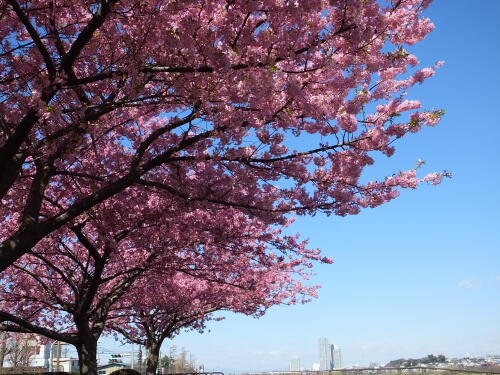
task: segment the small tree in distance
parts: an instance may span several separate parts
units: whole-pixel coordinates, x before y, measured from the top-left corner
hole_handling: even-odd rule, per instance
[[[170,366],[172,361],[170,357],[166,355],[165,355],[161,357],[159,363],[160,368],[169,369]]]
[[[9,332],[0,332],[0,368],[4,368],[5,360],[10,350],[8,343],[9,337]]]
[[[9,369],[23,371],[31,365],[39,343],[35,336],[29,334],[25,334],[1,332],[0,355],[0,367],[4,367],[7,362]]]

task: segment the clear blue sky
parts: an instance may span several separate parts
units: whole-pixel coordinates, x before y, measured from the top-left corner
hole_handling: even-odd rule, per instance
[[[308,368],[318,360],[317,338],[325,336],[343,349],[344,364],[368,365],[371,361],[382,363],[400,357],[418,357],[433,353],[452,357],[500,352],[500,234],[499,205],[500,124],[498,112],[500,107],[500,1],[436,0],[427,13],[437,28],[426,40],[410,49],[426,66],[443,59],[446,63],[435,77],[410,92],[409,98],[418,98],[429,108],[444,108],[447,113],[439,127],[429,128],[400,142],[398,151],[392,159],[375,167],[373,172],[379,175],[411,168],[420,157],[427,162],[425,169],[429,171],[451,170],[455,176],[436,187],[423,186],[417,190],[404,192],[400,198],[382,207],[345,218],[320,216],[298,220],[293,228],[336,260],[334,265],[317,267],[314,282],[322,285],[319,299],[307,305],[272,308],[264,318],[256,320],[243,316],[228,315],[226,320],[211,324],[205,334],[183,333],[162,348],[166,352],[169,345],[184,346],[208,370],[221,369],[239,371],[286,369],[291,356],[300,356],[302,366]]]

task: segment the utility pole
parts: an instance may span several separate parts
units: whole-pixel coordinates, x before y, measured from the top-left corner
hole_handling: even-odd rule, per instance
[[[60,362],[61,354],[61,342],[59,341],[57,341],[57,352],[56,367],[56,371],[59,371]]]
[[[134,350],[134,344],[132,344],[132,349],[131,354],[132,352],[131,368],[134,369],[134,353],[135,355]]]
[[[138,361],[138,370],[141,374],[142,372],[142,361],[143,363],[142,354],[142,347],[143,346],[139,345],[138,358],[137,363]]]
[[[159,368],[162,375],[164,372],[162,364],[162,356],[161,349],[160,347],[159,354],[159,358],[160,360],[159,365],[160,363]],[[147,355],[146,357],[150,356],[149,355],[149,351]],[[157,375],[158,373],[158,367],[156,373]]]
[[[53,372],[53,345],[58,341],[55,341],[50,344],[50,351],[49,368],[49,372]]]

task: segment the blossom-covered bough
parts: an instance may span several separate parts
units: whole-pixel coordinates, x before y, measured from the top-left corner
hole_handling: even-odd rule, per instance
[[[373,163],[372,152],[394,153],[392,140],[438,122],[443,111],[419,111],[420,102],[403,100],[403,91],[433,75],[433,67],[405,73],[419,63],[404,47],[420,41],[434,26],[420,15],[430,0],[403,0],[380,3],[374,0],[242,1],[106,0],[98,1],[50,0],[36,1],[4,0],[0,2],[0,216],[0,270],[5,269],[44,238],[68,224],[76,222],[111,197],[124,200],[135,191],[159,191],[184,203],[187,210],[214,206],[233,208],[271,224],[285,222],[287,213],[310,214],[320,211],[339,215],[356,214],[361,208],[379,205],[397,196],[399,187],[415,187],[420,181],[439,182],[441,173],[418,178],[412,170],[361,185],[359,178],[365,166]],[[143,208],[140,203],[129,208],[133,213]]]

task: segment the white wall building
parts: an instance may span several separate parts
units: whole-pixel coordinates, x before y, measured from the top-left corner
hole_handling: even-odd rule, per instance
[[[300,360],[300,358],[296,356],[297,357],[292,357],[290,360],[289,367],[289,371],[301,371]]]
[[[43,367],[47,369],[49,368],[50,350],[50,345],[49,343],[45,344],[41,344],[38,339],[34,339],[36,350],[35,348],[35,353],[32,358],[31,366],[36,367]]]
[[[72,372],[79,372],[79,362],[77,358],[63,357],[58,360],[56,359],[58,358],[53,358],[53,371]]]

